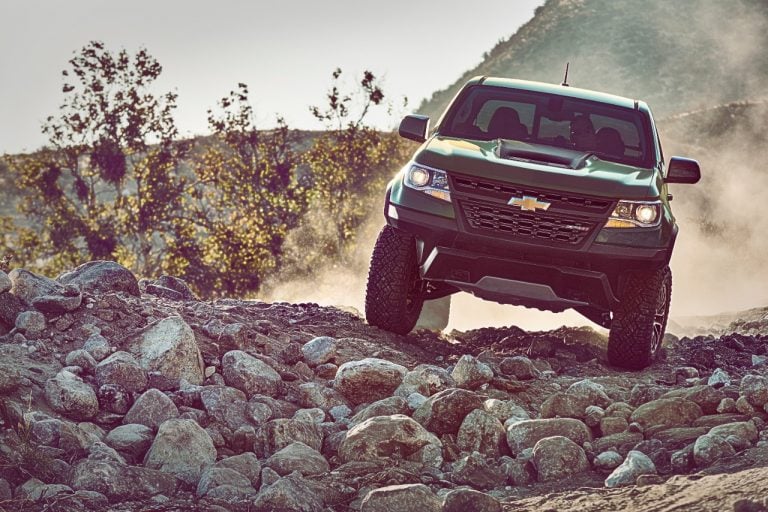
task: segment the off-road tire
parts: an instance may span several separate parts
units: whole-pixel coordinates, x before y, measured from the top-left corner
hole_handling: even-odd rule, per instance
[[[630,273],[625,276],[619,295],[619,304],[613,313],[607,352],[608,361],[613,365],[634,370],[640,370],[652,364],[659,354],[667,322],[671,298],[672,280],[670,268],[666,266],[657,270]]]
[[[381,231],[376,242],[371,259],[366,292],[365,310],[367,323],[397,334],[407,334],[414,328],[421,312],[424,300],[422,295],[417,265],[416,242],[413,237],[390,226],[385,226]]]

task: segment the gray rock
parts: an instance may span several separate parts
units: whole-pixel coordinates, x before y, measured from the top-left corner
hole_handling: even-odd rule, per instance
[[[161,391],[151,388],[141,395],[136,401],[123,419],[123,424],[141,424],[154,430],[167,421],[178,417],[179,413],[178,409],[171,399]]]
[[[456,444],[462,452],[470,452],[477,451],[489,458],[497,458],[503,454],[506,450],[506,441],[505,430],[502,424],[497,418],[481,409],[476,409],[468,414],[463,421],[457,435]]]
[[[732,383],[730,377],[727,372],[720,368],[717,368],[708,379],[707,384],[713,387],[719,387],[728,386]]]
[[[611,416],[605,417],[600,421],[600,431],[602,436],[606,436],[623,432],[628,430],[628,422],[622,417]]]
[[[607,395],[603,386],[602,385],[588,379],[584,379],[573,384],[568,388],[566,392],[575,395],[584,396],[589,404],[605,408],[609,406],[612,401]]]
[[[246,395],[240,390],[232,387],[222,386],[205,386],[199,392],[200,400],[205,410],[210,417],[223,424],[233,431],[242,426],[249,424],[247,412],[248,403],[246,399]]]
[[[584,419],[586,416],[586,408],[591,405],[587,396],[580,395],[563,392],[556,392],[549,396],[542,404],[540,413],[542,418],[567,418]]]
[[[143,467],[122,465],[111,462],[82,459],[73,466],[70,485],[73,489],[93,491],[103,494],[112,502],[117,502],[131,500],[143,500],[160,495],[170,496],[175,493],[177,485],[177,479],[171,474]]]
[[[768,377],[755,375],[745,375],[741,381],[739,390],[741,396],[745,398],[753,407],[762,409],[768,401]]]
[[[756,443],[758,440],[758,431],[755,425],[752,421],[747,421],[743,422],[737,422],[729,423],[713,427],[709,430],[708,434],[719,436],[726,438],[733,436],[743,440],[746,445]]]
[[[13,269],[8,276],[12,284],[10,290],[11,293],[25,303],[30,306],[35,298],[46,295],[62,295],[64,291],[64,287],[55,281],[46,277],[38,275],[24,269]]]
[[[514,459],[508,456],[502,456],[498,462],[501,470],[507,478],[507,482],[512,485],[519,486],[527,485],[535,480],[532,467],[529,464],[529,459],[523,458]]]
[[[161,275],[155,282],[154,284],[177,292],[183,300],[198,300],[185,281],[177,277],[165,275]]]
[[[407,373],[399,387],[395,390],[394,395],[401,396],[406,398],[415,392],[427,397],[431,396],[445,389],[456,387],[455,379],[444,369],[436,366],[422,364]]]
[[[271,485],[263,487],[253,502],[254,510],[304,512],[323,512],[323,500],[299,474],[291,474],[278,480]]]
[[[460,485],[468,485],[478,489],[489,490],[503,486],[506,482],[506,475],[502,469],[495,461],[490,461],[477,452],[474,452],[461,458],[453,464],[453,471],[451,477],[454,482]]]
[[[626,458],[623,463],[612,472],[605,481],[605,486],[611,488],[635,484],[638,477],[642,475],[652,474],[656,474],[656,467],[649,457],[641,452],[633,450],[628,453]]]
[[[94,293],[124,292],[138,297],[140,293],[137,279],[129,270],[113,261],[92,261],[79,266],[74,270],[58,277],[57,281],[63,285],[71,284],[78,285],[81,290]]]
[[[682,398],[695,403],[701,408],[704,414],[714,414],[720,402],[725,396],[721,389],[717,389],[706,384],[701,384],[690,387],[675,389],[664,394],[661,398]]]
[[[675,427],[690,426],[692,422],[703,415],[701,408],[694,402],[681,398],[662,398],[644,404],[638,407],[633,413],[630,421],[639,423],[645,429],[652,427],[661,427],[668,428]]]
[[[35,502],[41,501],[45,499],[52,498],[59,494],[68,494],[72,493],[72,489],[68,486],[60,484],[47,484],[35,478],[31,478],[19,487],[16,492],[16,499],[27,500]]]
[[[129,343],[129,351],[137,357],[140,366],[148,371],[158,372],[165,377],[177,382],[182,379],[194,385],[202,384],[204,378],[202,357],[199,351],[193,331],[180,316],[170,316],[150,326]]]
[[[372,402],[392,395],[401,383],[408,370],[402,366],[382,359],[372,358],[367,358],[359,361],[352,361],[345,363],[339,367],[334,380],[334,388],[338,391],[353,405]]]
[[[50,315],[58,315],[76,310],[81,306],[83,297],[79,288],[75,285],[66,285],[60,293],[56,294],[46,294],[34,298],[31,303],[37,310]]]
[[[693,459],[695,464],[700,467],[705,467],[710,465],[720,459],[732,456],[736,453],[734,449],[726,440],[724,436],[707,434],[698,438],[695,443],[693,450]]]
[[[260,482],[262,467],[254,453],[247,452],[242,454],[229,457],[218,461],[213,467],[218,467],[231,469],[236,471],[248,478],[254,488],[258,488]]]
[[[126,464],[126,460],[114,449],[100,441],[96,441],[90,446],[88,458],[92,460],[112,462],[119,464]]]
[[[94,417],[99,412],[99,405],[96,393],[92,387],[84,382],[81,378],[67,371],[62,370],[53,378],[47,380],[45,386],[45,394],[47,402],[55,411],[78,420],[86,420]]]
[[[318,451],[322,449],[323,436],[321,428],[317,423],[291,419],[282,418],[269,421],[259,429],[259,436],[264,444],[265,455],[267,456],[295,442],[300,442]]]
[[[672,453],[670,459],[670,465],[673,471],[677,473],[685,473],[689,471],[693,463],[693,444],[691,444],[682,449]]]
[[[65,359],[65,364],[68,366],[78,366],[83,369],[87,373],[93,373],[97,363],[91,354],[84,350],[78,349],[68,353]]]
[[[534,379],[539,376],[540,372],[529,358],[522,356],[503,358],[500,364],[500,371],[505,375],[513,377],[520,380],[527,380]]]
[[[310,409],[301,409],[296,412],[293,417],[295,419],[319,424],[324,422],[326,418],[326,412],[319,408],[312,408]]]
[[[741,395],[736,401],[735,405],[737,413],[750,416],[754,415],[756,411],[755,407],[754,407],[744,395]]]
[[[8,292],[12,287],[12,283],[10,279],[6,273],[0,270],[0,294]]]
[[[503,401],[496,399],[487,399],[483,405],[483,409],[495,417],[504,424],[510,419],[514,419],[518,421],[530,419],[530,417],[526,410],[521,407],[512,400]]]
[[[533,448],[538,441],[546,437],[561,436],[567,438],[581,446],[586,442],[592,440],[591,432],[583,422],[570,418],[551,418],[545,419],[524,420],[511,425],[507,429],[507,442],[513,455],[517,455],[529,448]]]
[[[132,394],[120,385],[114,384],[104,384],[99,387],[97,394],[100,406],[102,410],[117,414],[126,414],[130,409],[133,403]]]
[[[266,363],[242,351],[234,350],[226,353],[222,359],[223,376],[227,385],[239,389],[248,395],[261,394],[272,396],[276,395],[282,379],[274,369]]]
[[[216,450],[208,433],[192,420],[172,419],[161,424],[158,433],[145,457],[144,464],[147,468],[156,469],[173,474],[186,483],[196,486],[205,467],[214,463],[216,458]]]
[[[138,424],[129,424],[116,427],[108,433],[105,439],[106,444],[116,450],[131,461],[141,461],[152,443],[154,436],[153,430],[144,425]]]
[[[104,337],[99,334],[92,334],[86,341],[84,344],[83,349],[87,351],[96,361],[100,361],[108,357],[111,351],[110,344]]]
[[[624,460],[622,456],[616,451],[611,450],[600,453],[593,459],[593,464],[595,468],[603,470],[612,470],[618,467]]]
[[[315,382],[310,382],[299,385],[299,404],[303,407],[312,408],[316,407],[325,410],[329,410],[334,407],[339,406],[347,406],[347,401],[339,392],[334,389]]]
[[[422,484],[403,484],[383,487],[370,491],[362,501],[361,512],[440,512],[442,507],[440,500],[432,493],[428,487]]]
[[[0,478],[0,501],[6,501],[12,499],[12,490],[11,486],[9,482],[3,478]]]
[[[348,406],[344,405],[338,405],[330,408],[329,413],[334,420],[337,421],[344,419],[349,418],[352,413],[352,411]]]
[[[457,433],[465,417],[472,411],[483,407],[484,398],[474,392],[457,388],[449,388],[429,397],[426,402],[413,413],[413,418],[428,430],[438,434]]]
[[[751,361],[753,366],[760,366],[765,364],[768,360],[768,356],[764,356],[756,355],[753,354],[751,357]]]
[[[501,503],[494,497],[478,491],[470,489],[456,489],[448,492],[443,499],[442,512],[502,512]]]
[[[8,330],[15,328],[15,323],[17,316],[28,308],[23,301],[11,293],[0,293],[0,326],[4,327]]]
[[[419,462],[436,462],[425,460],[424,448],[430,445],[442,451],[442,444],[438,438],[429,432],[411,418],[403,415],[373,417],[350,429],[341,443],[338,449],[340,459],[345,462],[358,461],[375,461],[395,456]]]
[[[36,311],[26,311],[21,313],[16,317],[15,324],[16,329],[27,336],[37,334],[43,332],[46,327],[46,320],[43,314]]]
[[[489,383],[494,377],[493,372],[488,365],[479,361],[474,357],[470,355],[463,355],[456,364],[451,374],[456,383],[457,387],[474,390],[485,384]]]
[[[603,418],[604,418],[606,413],[604,409],[598,406],[588,406],[584,412],[584,421],[586,425],[590,427],[594,427],[598,426]]]
[[[332,361],[336,355],[337,345],[336,339],[328,336],[322,336],[314,338],[302,346],[301,351],[305,361],[309,366],[314,367]]]
[[[255,494],[255,491],[249,478],[233,469],[222,467],[211,466],[207,468],[202,472],[195,494],[199,497],[210,495],[210,491],[221,486],[230,486],[239,488],[247,493],[250,492]]]
[[[357,425],[371,418],[379,416],[389,416],[397,414],[403,414],[407,415],[410,411],[406,400],[398,396],[393,396],[374,402],[362,409],[351,418],[351,425]]]
[[[97,364],[95,368],[96,383],[100,386],[107,384],[115,384],[120,386],[127,391],[131,393],[139,393],[146,389],[148,382],[147,376],[145,371],[139,364],[132,354],[123,351],[119,351],[114,353]]]
[[[327,473],[330,469],[328,462],[319,452],[300,442],[294,442],[273,454],[265,463],[266,466],[272,469],[280,475],[284,476],[296,471],[303,475],[315,475]]]
[[[538,480],[542,482],[559,480],[589,470],[589,465],[584,450],[578,445],[566,437],[555,436],[540,439],[533,448],[533,456],[532,461],[537,473]]]
[[[414,411],[423,405],[426,401],[427,397],[419,393],[414,392],[409,395],[406,400],[408,407],[411,411]]]
[[[717,408],[717,413],[723,414],[730,413],[736,413],[736,402],[733,398],[727,397],[722,399]]]

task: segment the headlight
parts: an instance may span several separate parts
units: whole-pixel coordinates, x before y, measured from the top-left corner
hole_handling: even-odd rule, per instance
[[[415,164],[409,164],[404,176],[404,184],[409,187],[420,191],[437,198],[450,202],[450,193],[447,174],[443,171]]]
[[[605,227],[610,228],[620,228],[655,227],[660,224],[661,212],[661,201],[619,201],[606,224]]]

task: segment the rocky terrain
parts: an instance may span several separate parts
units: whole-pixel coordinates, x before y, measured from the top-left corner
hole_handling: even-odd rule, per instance
[[[442,334],[426,331],[398,337],[368,326],[354,314],[316,305],[234,300],[198,301],[182,281],[169,277],[142,282],[113,262],[91,262],[53,280],[17,268],[0,279],[0,510],[404,511],[597,510],[768,510],[768,412],[768,319],[757,311],[714,334],[680,338],[667,334],[663,359],[645,372],[629,373],[614,370],[604,362],[605,336],[587,328],[531,333],[513,327]]]

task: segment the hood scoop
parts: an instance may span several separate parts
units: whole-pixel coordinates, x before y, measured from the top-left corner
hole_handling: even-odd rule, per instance
[[[501,159],[517,160],[536,163],[539,163],[577,170],[583,168],[593,153],[536,144],[531,144],[513,140],[499,139],[495,148],[495,155]]]

